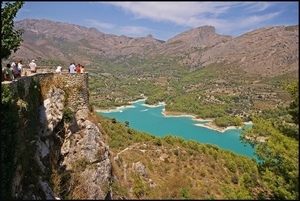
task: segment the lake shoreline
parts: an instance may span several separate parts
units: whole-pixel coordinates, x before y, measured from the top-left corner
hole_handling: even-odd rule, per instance
[[[130,121],[130,127],[139,131],[148,133],[155,136],[159,136],[163,137],[169,134],[169,135],[181,137],[186,140],[194,140],[201,143],[209,143],[213,145],[216,145],[223,149],[230,150],[236,153],[245,155],[249,157],[253,157],[253,147],[244,145],[239,139],[239,135],[241,135],[244,129],[239,129],[233,126],[234,127],[221,128],[214,125],[214,119],[205,119],[197,118],[197,114],[190,113],[167,111],[164,106],[164,101],[154,105],[147,105],[143,99],[139,101],[135,101],[131,106],[128,105],[116,108],[111,108],[103,111],[107,112],[98,114],[110,118],[115,118],[121,122]]]
[[[228,130],[235,129],[241,129],[241,125],[240,127],[233,126],[229,126],[224,128],[225,127],[220,127],[216,125],[213,123],[213,119],[197,119],[195,115],[191,115],[178,112],[170,112],[163,109],[162,114],[166,117],[190,117],[193,119],[191,120],[202,122],[207,122],[203,124],[196,124],[194,125],[198,126],[213,130],[223,133]],[[251,120],[250,122],[242,122],[245,124],[252,124]]]
[[[117,107],[113,109],[104,109],[106,110],[97,109],[94,111],[99,112],[107,113],[114,112],[119,112],[117,111],[121,112],[123,110],[121,109],[128,108],[134,108],[135,106],[130,105],[127,105],[123,106]]]
[[[213,123],[213,119],[200,119],[195,117],[197,116],[194,115],[186,114],[182,112],[167,111],[164,109],[163,108],[161,113],[165,116],[163,117],[188,117],[192,118],[192,120],[200,122],[205,122],[207,123],[195,124],[195,126],[203,127],[207,129],[214,130],[223,133],[228,130],[235,129],[241,129],[241,127],[231,126],[225,127],[220,127],[216,125]],[[97,112],[109,113],[112,112],[122,112],[122,109],[129,108],[133,108],[136,106],[130,105],[126,105],[124,106],[116,107],[115,109],[99,110],[94,110]],[[147,107],[151,107],[152,108],[162,106],[162,105],[166,105],[165,102],[160,102],[159,104],[155,105],[141,104]],[[138,102],[147,100],[145,99],[138,99],[140,100],[129,102],[131,103],[135,103]],[[243,122],[243,124],[252,124],[251,120],[250,122]]]

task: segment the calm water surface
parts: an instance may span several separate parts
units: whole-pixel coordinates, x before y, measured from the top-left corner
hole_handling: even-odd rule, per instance
[[[187,140],[193,140],[197,141],[201,143],[207,143],[218,146],[223,149],[227,149],[232,151],[236,153],[245,155],[251,158],[256,158],[253,153],[254,149],[250,145],[246,145],[242,144],[239,140],[239,135],[241,135],[242,131],[241,129],[231,129],[224,132],[224,133],[202,127],[194,125],[197,124],[204,124],[205,122],[196,121],[192,119],[192,117],[185,116],[175,117],[169,116],[165,116],[161,113],[165,107],[164,105],[160,105],[156,107],[151,107],[144,104],[145,100],[138,100],[140,101],[133,102],[131,107],[122,108],[117,110],[113,110],[109,112],[98,112],[100,115],[111,118],[115,118],[123,124],[127,119],[129,122],[129,126],[133,129],[146,132],[151,134],[155,136],[159,136],[163,137],[168,134],[179,136]],[[246,129],[252,126],[247,124]]]

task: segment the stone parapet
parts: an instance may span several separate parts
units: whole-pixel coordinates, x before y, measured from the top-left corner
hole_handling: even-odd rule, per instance
[[[58,73],[48,72],[46,73],[40,73],[32,74],[20,77],[12,81],[3,81],[2,84],[7,84],[11,85],[11,89],[13,90],[14,95],[18,96],[18,83],[22,83],[21,84],[23,87],[24,85],[25,93],[28,93],[30,84],[32,80],[32,79],[36,79],[36,81],[40,84],[46,79],[52,78],[59,81],[64,86],[68,89],[72,90],[76,92],[77,89],[78,93],[72,93],[73,97],[70,97],[71,102],[70,103],[71,106],[76,106],[77,109],[84,108],[88,108],[89,104],[89,90],[88,77],[88,73],[67,73],[69,72],[63,73]]]

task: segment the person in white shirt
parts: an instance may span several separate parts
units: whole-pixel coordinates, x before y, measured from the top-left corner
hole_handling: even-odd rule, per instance
[[[17,65],[17,61],[15,59],[11,64],[11,68],[14,69]]]
[[[59,66],[57,66],[56,73],[61,73],[62,72],[62,68],[59,64]]]
[[[35,60],[32,60],[29,64],[30,69],[31,73],[36,73],[37,71],[37,64],[36,66]]]
[[[69,72],[72,73],[76,73],[76,68],[75,63],[71,63],[69,67]]]
[[[18,62],[17,63],[16,59],[12,62],[11,67],[13,72],[13,76],[16,78],[17,78],[19,74],[18,65],[17,66]]]
[[[18,67],[19,75],[16,77],[21,77],[23,71],[23,67],[22,60],[20,60],[17,66]]]

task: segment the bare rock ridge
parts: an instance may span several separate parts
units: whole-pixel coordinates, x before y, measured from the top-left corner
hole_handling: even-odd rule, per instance
[[[212,46],[214,45],[210,42],[214,41],[217,42],[216,38],[222,37],[222,40],[227,41],[233,39],[231,36],[227,36],[221,35],[216,34],[215,29],[213,26],[203,26],[201,27],[195,28],[184,32],[179,34],[168,40],[167,41],[166,43],[171,43],[177,41],[181,41],[187,44],[191,47],[199,47]]]

